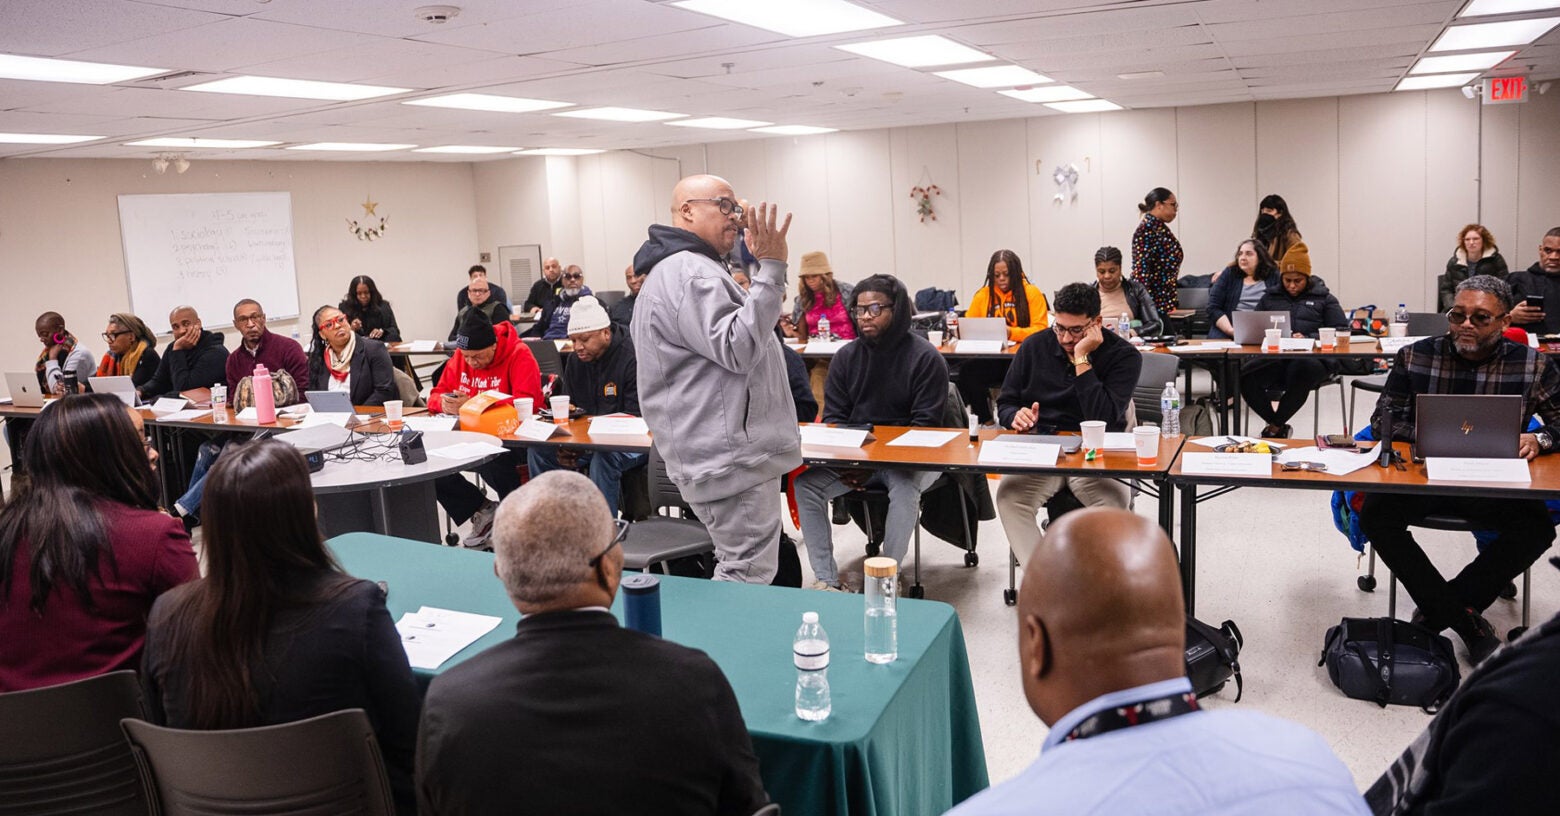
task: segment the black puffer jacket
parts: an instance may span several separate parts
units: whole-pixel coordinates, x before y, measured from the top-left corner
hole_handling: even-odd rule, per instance
[[[1310,276],[1305,289],[1297,296],[1292,296],[1283,288],[1280,277],[1274,277],[1258,305],[1257,311],[1287,311],[1290,315],[1290,331],[1314,338],[1318,336],[1318,330],[1324,326],[1346,331],[1349,323],[1337,298],[1331,294],[1323,280],[1316,276]]]

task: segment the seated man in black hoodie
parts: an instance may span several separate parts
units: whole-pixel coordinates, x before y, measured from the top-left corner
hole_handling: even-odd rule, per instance
[[[596,298],[587,295],[580,298],[571,309],[567,331],[574,349],[552,391],[553,396],[569,395],[572,404],[592,416],[620,413],[640,416],[637,386],[637,366],[633,343],[626,326],[616,325]],[[609,451],[575,451],[564,448],[531,447],[528,453],[529,470],[533,477],[549,470],[586,468],[590,479],[605,497],[610,514],[616,519],[619,509],[622,474],[646,462],[647,454]]]
[[[1532,333],[1544,334],[1560,332],[1560,226],[1546,231],[1540,246],[1538,261],[1525,270],[1511,273],[1506,279],[1518,304],[1511,311],[1512,325]],[[1546,298],[1542,305],[1528,299],[1530,295]]]
[[[933,427],[942,426],[949,385],[948,367],[937,350],[926,340],[910,332],[912,302],[905,286],[896,277],[880,274],[864,279],[854,288],[845,305],[859,337],[834,354],[826,382],[824,421],[833,423]],[[815,577],[814,589],[840,590],[838,572],[832,547],[830,500],[867,487],[886,487],[889,499],[882,553],[903,563],[918,519],[920,494],[937,479],[939,472],[895,470],[866,471],[816,467],[804,471],[793,483],[803,535]]]
[[[1080,430],[1081,421],[1106,421],[1108,431],[1128,431],[1126,415],[1142,365],[1141,353],[1114,332],[1101,331],[1101,294],[1088,283],[1069,283],[1059,291],[1052,307],[1050,328],[1027,337],[1018,349],[997,400],[999,424],[1017,431],[1047,434]],[[1127,507],[1129,487],[1110,478],[1020,474],[1002,476],[995,504],[1012,552],[1024,564],[1043,538],[1035,517],[1065,485],[1084,506]]]
[[[208,388],[219,383],[225,383],[225,370],[228,354],[222,334],[204,330],[201,319],[193,307],[180,305],[171,312],[169,318],[173,338],[160,360],[154,376],[138,389],[141,398],[151,400],[166,396],[176,396],[182,392],[199,388]]]
[[[1256,359],[1245,362],[1241,368],[1241,398],[1267,423],[1260,435],[1267,438],[1288,438],[1293,435],[1288,420],[1303,407],[1313,391],[1338,369],[1332,362],[1316,359]],[[1258,303],[1257,310],[1286,312],[1290,314],[1289,327],[1293,337],[1317,338],[1321,327],[1331,327],[1347,334],[1349,322],[1338,301],[1320,278],[1311,276],[1308,268],[1291,264],[1282,273],[1276,286],[1270,286]],[[1282,391],[1276,408],[1269,398],[1269,391],[1275,389]]]

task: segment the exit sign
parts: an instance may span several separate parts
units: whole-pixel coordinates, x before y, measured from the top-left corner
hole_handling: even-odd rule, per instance
[[[1525,103],[1528,99],[1529,88],[1526,78],[1521,75],[1511,77],[1496,77],[1486,79],[1483,91],[1483,103],[1487,105],[1500,104]]]

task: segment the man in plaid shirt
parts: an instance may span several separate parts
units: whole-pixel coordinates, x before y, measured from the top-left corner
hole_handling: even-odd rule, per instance
[[[1361,512],[1361,527],[1382,560],[1400,580],[1418,606],[1424,624],[1436,632],[1450,627],[1464,642],[1475,665],[1501,644],[1482,613],[1504,587],[1544,554],[1556,537],[1545,503],[1539,500],[1495,500],[1471,496],[1366,494]],[[1415,397],[1419,394],[1522,395],[1525,416],[1539,415],[1544,427],[1520,436],[1519,454],[1529,460],[1553,450],[1560,433],[1560,369],[1541,353],[1501,336],[1511,322],[1512,294],[1506,282],[1483,274],[1461,282],[1449,318],[1448,334],[1415,342],[1399,351],[1372,421],[1390,411],[1395,439],[1413,440],[1415,431]],[[1407,529],[1431,515],[1457,515],[1499,536],[1450,581],[1443,578]]]

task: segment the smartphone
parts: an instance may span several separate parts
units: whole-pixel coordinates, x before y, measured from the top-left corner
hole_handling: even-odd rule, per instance
[[[1544,310],[1544,305],[1545,297],[1542,295],[1528,295],[1525,300],[1529,307],[1542,311]]]
[[[1330,448],[1357,449],[1357,442],[1352,436],[1344,434],[1325,434],[1317,436],[1317,443],[1319,447]]]

